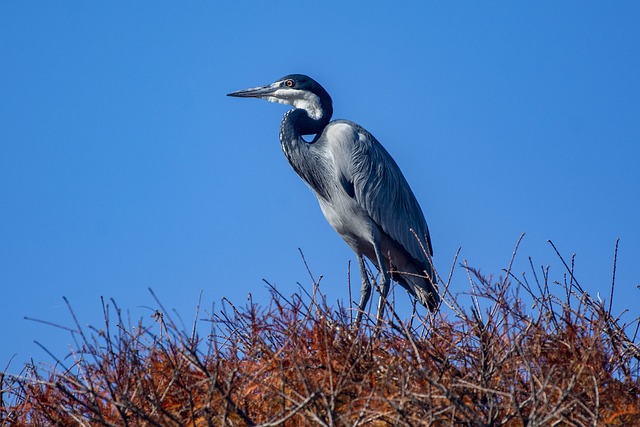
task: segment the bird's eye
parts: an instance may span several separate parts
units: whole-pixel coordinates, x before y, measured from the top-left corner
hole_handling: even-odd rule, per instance
[[[290,79],[289,79],[285,81],[285,85],[288,87],[293,87],[294,85],[294,81]]]

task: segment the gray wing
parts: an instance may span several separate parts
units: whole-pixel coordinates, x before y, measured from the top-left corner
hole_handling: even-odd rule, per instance
[[[349,163],[349,169],[348,177],[353,186],[354,197],[359,204],[385,233],[402,245],[409,254],[424,265],[431,265],[423,251],[428,251],[429,255],[433,255],[429,231],[422,211],[410,187],[395,161],[378,141],[365,129],[354,123],[346,121],[342,123],[351,125],[356,133],[351,153],[352,157]],[[414,230],[421,240],[421,244],[411,230]]]

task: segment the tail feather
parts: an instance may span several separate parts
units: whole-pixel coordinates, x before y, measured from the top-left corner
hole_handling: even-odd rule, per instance
[[[437,290],[437,283],[430,280],[426,277],[422,277],[411,275],[402,275],[398,274],[394,279],[404,287],[424,306],[428,308],[431,312],[435,312],[438,308],[440,303],[440,296]]]

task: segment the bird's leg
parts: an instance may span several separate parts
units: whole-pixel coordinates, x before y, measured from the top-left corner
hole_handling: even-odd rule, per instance
[[[383,317],[384,309],[386,302],[386,298],[390,288],[390,280],[388,271],[386,267],[385,261],[379,246],[379,242],[374,242],[374,249],[381,277],[380,288],[380,297],[378,305],[377,322],[377,326],[380,326]]]
[[[371,285],[368,276],[363,257],[361,254],[357,254],[359,267],[362,280],[361,294],[360,301],[358,305],[358,310],[355,323],[356,329],[359,329],[360,324],[363,313],[365,312],[366,306],[369,300],[371,292]]]

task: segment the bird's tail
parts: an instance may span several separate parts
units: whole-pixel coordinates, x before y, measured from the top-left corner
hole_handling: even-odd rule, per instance
[[[435,312],[438,308],[440,304],[440,296],[437,289],[437,282],[435,276],[430,277],[404,274],[399,274],[395,279],[415,296],[418,301],[424,306],[428,308],[431,312]]]

